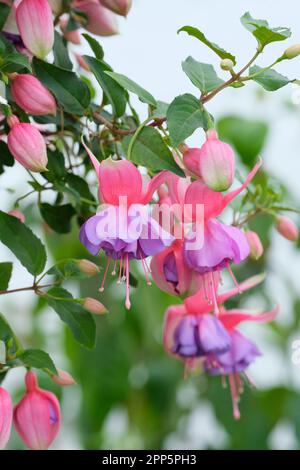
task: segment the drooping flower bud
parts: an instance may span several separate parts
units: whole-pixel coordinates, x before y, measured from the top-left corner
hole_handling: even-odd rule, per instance
[[[76,45],[79,45],[81,42],[80,34],[78,29],[76,29],[68,31],[67,28],[68,20],[64,18],[60,19],[59,25],[63,33],[65,39],[70,42]]]
[[[249,231],[245,233],[250,249],[250,257],[255,260],[258,260],[262,255],[264,250],[260,239],[257,233],[253,231]]]
[[[26,445],[33,450],[45,450],[51,445],[58,433],[60,428],[60,405],[55,395],[51,392],[40,389],[37,383],[36,374],[32,371],[28,371],[25,378],[26,388],[26,392],[24,396],[14,409],[14,424],[18,433]]]
[[[201,177],[200,176],[200,165],[201,149],[197,148],[189,148],[184,152],[183,156],[183,160],[185,168],[186,168],[191,176]]]
[[[200,150],[201,153],[200,158],[200,174],[206,186],[215,191],[221,192],[227,190],[232,184],[234,177],[234,172],[235,162],[234,153],[230,145],[219,140],[216,131],[210,129],[207,133],[207,141],[202,146]]]
[[[231,71],[234,66],[234,62],[230,59],[226,58],[228,59],[225,59],[221,60],[220,65],[221,69],[227,71]]]
[[[11,398],[8,392],[4,388],[0,387],[0,450],[4,449],[9,439],[11,430],[13,414],[13,407]]]
[[[292,59],[300,55],[300,44],[295,44],[286,49],[283,55],[284,58],[288,59]]]
[[[91,70],[89,66],[85,60],[82,56],[81,54],[75,53],[74,53],[76,60],[79,66],[84,70],[88,72],[92,71]]]
[[[118,33],[118,27],[116,18],[114,14],[109,10],[99,3],[98,4],[98,0],[75,0],[74,7],[79,11],[85,14],[87,18],[87,23],[83,25],[86,30],[96,35],[103,36],[108,36],[113,35]]]
[[[16,209],[14,209],[10,211],[9,210],[8,214],[17,218],[23,223],[25,223],[25,217],[23,213]]]
[[[93,298],[88,297],[84,299],[83,303],[83,307],[91,313],[96,315],[100,315],[108,312],[108,311],[104,305],[100,302],[97,300]]]
[[[99,273],[99,267],[94,263],[90,261],[85,259],[82,259],[78,261],[78,267],[81,272],[85,274],[91,275],[91,276],[95,275]]]
[[[293,221],[289,218],[285,216],[281,216],[277,218],[276,223],[276,228],[279,233],[285,238],[291,241],[297,241],[297,240],[299,236],[299,231],[297,227]]]
[[[11,88],[12,96],[17,105],[28,113],[35,115],[39,115],[56,114],[56,103],[54,97],[48,90],[37,78],[30,74],[15,74],[12,79],[12,84]]]
[[[8,135],[7,141],[9,149],[12,154],[17,161],[26,168],[34,172],[39,172],[46,171],[46,166],[48,161],[46,145],[42,135],[34,126],[28,123],[19,123],[15,116],[11,116],[8,120],[10,126],[13,126]]]
[[[16,19],[19,31],[25,46],[37,57],[43,60],[52,49],[54,42],[54,26],[51,8],[47,0],[24,0],[16,7]]]
[[[73,385],[76,383],[73,377],[67,372],[63,370],[59,369],[57,369],[58,373],[58,375],[53,375],[52,378],[53,382],[54,382],[59,385],[64,386],[68,386]]]
[[[132,5],[132,0],[100,0],[100,3],[107,8],[116,13],[123,16],[127,16],[128,13]]]

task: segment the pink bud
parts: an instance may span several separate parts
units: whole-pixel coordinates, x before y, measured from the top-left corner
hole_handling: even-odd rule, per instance
[[[51,8],[47,0],[24,0],[17,6],[16,13],[16,20],[21,37],[26,47],[37,57],[43,60],[52,49],[54,42],[54,27]]]
[[[12,79],[12,84],[11,88],[12,96],[14,100],[20,108],[31,114],[38,115],[56,114],[56,103],[54,98],[45,86],[35,77],[29,74],[15,74]]]
[[[185,168],[186,168],[191,176],[195,176],[200,177],[200,166],[199,168],[201,153],[201,149],[195,148],[187,148],[184,153],[183,156],[183,160]]]
[[[59,385],[64,386],[74,385],[76,383],[72,376],[67,372],[60,369],[57,369],[58,373],[58,375],[53,375],[52,378],[53,382],[54,382]]]
[[[81,42],[80,34],[78,29],[73,30],[69,31],[67,30],[67,26],[68,20],[63,18],[63,19],[60,20],[59,24],[62,31],[65,39],[70,42],[76,45],[79,45]]]
[[[14,409],[14,424],[17,431],[24,442],[30,449],[37,450],[45,450],[51,445],[58,433],[60,428],[60,405],[55,395],[51,392],[43,390],[38,387],[36,376],[32,370],[26,373],[25,381],[27,390],[23,398]]]
[[[258,260],[262,255],[264,250],[260,239],[256,232],[252,231],[249,231],[245,233],[250,249],[250,257],[255,260]]]
[[[297,241],[297,240],[299,236],[299,232],[297,227],[293,221],[289,218],[285,216],[281,216],[277,218],[276,223],[276,228],[279,233],[285,238],[291,241]]]
[[[127,16],[128,13],[132,5],[132,0],[100,0],[100,3],[107,8],[116,13],[123,16]]]
[[[83,307],[91,313],[96,315],[103,314],[108,312],[106,308],[102,303],[97,300],[93,298],[88,297],[84,299],[83,303]]]
[[[103,36],[108,36],[116,34],[118,31],[118,27],[116,18],[114,14],[109,10],[103,6],[96,0],[74,0],[74,6],[77,10],[86,14],[87,18],[87,23],[83,26],[86,30],[96,35]]]
[[[78,267],[81,272],[85,274],[91,275],[95,275],[99,273],[99,267],[94,263],[90,261],[85,259],[82,259],[78,261]]]
[[[12,210],[11,210],[8,214],[17,218],[23,223],[25,223],[25,217],[23,213],[16,209]]]
[[[0,450],[4,449],[9,439],[11,430],[13,414],[13,407],[11,398],[8,392],[0,386]]]
[[[231,185],[234,178],[234,170],[235,162],[234,153],[231,147],[227,144],[219,140],[216,131],[210,129],[207,133],[207,141],[202,146],[200,150],[200,158],[199,167],[201,176],[206,186],[215,191],[226,191]]]
[[[89,66],[82,56],[79,54],[78,53],[74,53],[76,60],[79,66],[84,70],[88,72],[92,71],[91,70]]]
[[[7,140],[9,150],[17,161],[26,168],[34,172],[39,172],[46,171],[46,166],[48,161],[46,145],[42,135],[34,126],[28,123],[16,123],[9,132]]]

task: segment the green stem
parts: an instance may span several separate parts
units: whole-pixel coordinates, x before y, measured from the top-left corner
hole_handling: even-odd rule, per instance
[[[133,147],[140,133],[145,126],[154,119],[152,116],[150,116],[138,126],[130,141],[127,154],[127,159],[130,160],[131,160],[132,153]]]

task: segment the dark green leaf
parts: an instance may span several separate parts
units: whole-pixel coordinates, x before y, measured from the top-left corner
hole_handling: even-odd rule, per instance
[[[204,95],[221,85],[224,81],[219,78],[216,73],[212,65],[198,62],[190,56],[182,63],[182,69],[187,75],[195,86],[200,89],[203,95]]]
[[[3,26],[4,26],[10,12],[11,7],[5,4],[1,3],[0,4],[0,31],[2,30]]]
[[[222,48],[216,44],[208,40],[205,36],[198,28],[190,26],[184,26],[178,30],[178,33],[183,31],[199,40],[213,51],[222,59],[228,59],[232,60],[235,65],[236,63],[236,58],[230,53],[226,51]]]
[[[33,62],[34,69],[37,76],[46,87],[50,89],[64,109],[71,114],[82,115],[90,103],[90,94],[88,86],[84,82],[80,80],[74,72],[63,69],[52,64],[47,63],[34,57]]]
[[[114,113],[117,117],[121,117],[125,111],[127,100],[127,94],[124,89],[114,80],[105,73],[107,71],[111,71],[110,67],[104,62],[100,60],[90,56],[84,56],[84,58],[87,62],[101,87],[103,91],[108,98],[110,103],[112,106]]]
[[[80,279],[84,279],[92,276],[90,274],[82,272],[79,268],[78,260],[72,259],[68,259],[66,260],[60,261],[48,270],[47,274],[55,276],[57,280],[61,281],[66,280],[71,278]]]
[[[0,141],[0,165],[2,165],[9,166],[9,167],[13,166],[15,161],[12,155],[9,150],[7,145],[4,141]]]
[[[93,348],[95,343],[95,335],[96,329],[94,320],[91,314],[87,311],[78,303],[72,300],[72,295],[64,289],[59,287],[54,287],[47,293],[54,298],[47,298],[49,304],[57,313],[60,316],[61,320],[67,324],[72,332],[75,339],[84,346],[89,348]]]
[[[232,144],[240,155],[243,162],[248,166],[252,167],[257,157],[261,152],[265,143],[268,131],[268,125],[263,121],[247,119],[241,116],[228,116],[219,120],[217,126],[220,138]]]
[[[163,169],[169,170],[180,176],[184,176],[182,171],[175,162],[172,154],[157,130],[152,127],[144,127],[134,144],[131,156],[132,161],[138,165],[144,166],[151,170],[156,171],[165,170]],[[123,147],[127,153],[130,141],[132,137],[127,135],[123,140]]]
[[[156,118],[165,118],[167,114],[167,109],[168,111],[169,104],[161,101],[157,101],[157,105],[155,110],[153,111],[152,115]]]
[[[10,262],[3,262],[1,263],[0,264],[0,291],[4,291],[7,290],[11,276],[12,272],[13,264]]]
[[[167,112],[167,120],[169,132],[173,145],[176,146],[181,143],[195,131],[199,127],[206,129],[208,121],[208,114],[201,106],[199,99],[190,94],[184,94],[176,97],[170,105]]]
[[[98,41],[87,33],[82,34],[82,36],[86,39],[90,46],[96,58],[102,60],[104,57],[104,51],[102,47]]]
[[[10,359],[10,356],[14,357],[21,349],[19,342],[7,321],[5,317],[0,313],[0,340],[4,342],[6,347],[7,360],[8,359]]]
[[[44,245],[42,243],[27,226],[15,217],[9,215],[1,211],[0,212],[0,241],[12,251],[22,264],[32,275],[37,275],[41,273],[44,268],[46,261],[46,253]]]
[[[56,31],[55,32],[55,38],[53,50],[54,58],[54,64],[59,67],[70,70],[72,70],[73,66],[72,62],[70,59],[67,46],[65,45],[63,37]]]
[[[29,71],[33,70],[32,69],[28,58],[24,55],[17,52],[12,52],[5,56],[5,59],[3,63],[0,67],[0,71],[7,73],[19,72],[23,69],[27,69]]]
[[[273,42],[285,40],[291,36],[291,32],[289,28],[281,27],[271,28],[266,20],[255,19],[251,17],[250,13],[248,12],[241,17],[241,21],[244,27],[254,35],[262,49],[268,44]]]
[[[107,71],[105,73],[115,80],[118,84],[126,90],[127,90],[137,95],[141,101],[148,104],[153,107],[157,107],[157,103],[155,99],[150,93],[135,82],[130,79],[124,75],[113,72]]]
[[[288,78],[283,75],[272,69],[270,69],[261,73],[257,76],[252,79],[254,81],[260,84],[265,90],[270,91],[274,91],[281,88],[285,86],[291,82]],[[250,75],[255,74],[264,69],[258,66],[254,66],[250,68],[249,73]]]
[[[28,349],[18,356],[18,358],[26,367],[30,367],[40,369],[44,369],[52,375],[57,375],[58,373],[54,363],[49,354],[42,350],[36,349]]]
[[[49,226],[51,228],[55,231],[59,233],[69,233],[71,229],[71,218],[75,215],[75,210],[71,204],[59,205],[53,205],[46,203],[42,203],[40,206],[40,211],[43,218]]]
[[[49,171],[43,173],[43,175],[48,181],[62,183],[67,174],[67,171],[65,167],[65,162],[63,154],[57,150],[52,151],[48,149],[48,161],[47,168]]]

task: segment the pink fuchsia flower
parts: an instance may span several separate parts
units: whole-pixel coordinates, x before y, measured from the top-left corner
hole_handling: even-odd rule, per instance
[[[16,9],[16,20],[20,34],[25,45],[32,54],[43,60],[52,49],[54,42],[54,27],[51,7],[50,6],[47,0],[22,0],[18,5]]]
[[[36,374],[32,371],[28,371],[25,378],[26,392],[24,396],[14,409],[14,424],[18,433],[26,445],[33,450],[43,450],[48,449],[58,434],[60,427],[60,405],[55,395],[51,392],[40,389],[37,383]]]
[[[257,233],[253,231],[248,231],[245,233],[250,249],[250,257],[255,260],[257,260],[263,255],[264,249],[261,241]]]
[[[85,146],[96,171],[99,182],[99,198],[103,204],[98,213],[87,220],[80,229],[80,240],[91,253],[95,256],[101,249],[107,254],[108,260],[100,291],[104,290],[104,284],[111,261],[114,260],[113,274],[116,270],[116,262],[120,260],[119,277],[119,282],[126,281],[126,307],[130,309],[129,290],[129,263],[131,259],[141,260],[148,283],[150,283],[148,276],[149,269],[145,259],[161,251],[172,243],[174,237],[162,229],[158,222],[152,218],[146,206],[152,197],[155,190],[165,181],[167,172],[161,172],[149,181],[145,181],[133,163],[123,160],[114,161],[110,158],[99,163],[90,150]]]
[[[107,8],[114,12],[118,14],[126,17],[132,5],[132,0],[100,0],[100,3]]]
[[[183,154],[183,162],[186,169],[188,173],[192,176],[199,178],[201,177],[199,164],[200,160],[201,150],[198,148],[186,148]]]
[[[285,216],[281,216],[277,218],[276,223],[276,228],[279,233],[285,238],[288,240],[293,241],[297,241],[299,237],[299,231],[297,227],[293,221],[289,218]]]
[[[43,137],[39,131],[32,125],[28,123],[20,123],[16,116],[12,116],[8,118],[8,124],[12,127],[8,135],[7,141],[10,152],[19,163],[26,168],[34,172],[39,172],[46,171],[46,166],[48,161],[46,145]]]
[[[4,388],[0,387],[0,450],[4,449],[8,441],[10,436],[12,423],[13,413],[13,407],[11,398],[8,392]]]
[[[96,0],[75,0],[73,3],[74,8],[79,11],[85,14],[87,18],[87,22],[83,26],[86,30],[96,35],[103,36],[108,36],[113,35],[118,33],[118,28],[117,21],[115,15]]]
[[[11,90],[13,99],[22,109],[31,114],[38,115],[56,114],[56,102],[52,94],[48,90],[37,78],[30,74],[14,74],[12,78],[12,83]]]

